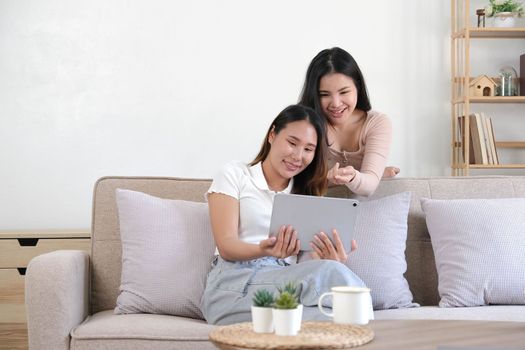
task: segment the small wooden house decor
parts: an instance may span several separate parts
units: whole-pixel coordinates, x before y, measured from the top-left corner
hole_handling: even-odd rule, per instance
[[[485,75],[481,75],[470,82],[469,88],[470,92],[470,96],[495,96],[495,91],[497,84],[494,80],[489,77]]]

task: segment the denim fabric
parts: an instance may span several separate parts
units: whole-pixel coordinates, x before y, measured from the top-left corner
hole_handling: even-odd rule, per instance
[[[277,287],[281,287],[290,281],[298,284],[300,303],[304,305],[303,314],[303,320],[327,320],[325,316],[320,313],[317,307],[318,298],[322,293],[327,292],[334,286],[353,286],[364,287],[362,280],[343,264],[330,260],[311,260],[298,264],[288,265],[284,260],[271,257],[267,257],[248,261],[230,262],[217,257],[208,276],[206,287],[201,302],[201,310],[208,323],[221,325],[247,321],[251,320],[251,308],[253,295],[259,288],[265,288],[277,294]],[[331,307],[331,298],[326,298],[324,306]]]

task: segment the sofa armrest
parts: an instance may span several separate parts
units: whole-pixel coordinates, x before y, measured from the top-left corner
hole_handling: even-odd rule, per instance
[[[84,320],[88,316],[89,298],[89,256],[85,251],[69,250],[61,250],[44,254],[33,258],[28,265],[25,280],[25,301],[26,305],[29,349],[51,349],[55,350],[70,349],[70,331]]]

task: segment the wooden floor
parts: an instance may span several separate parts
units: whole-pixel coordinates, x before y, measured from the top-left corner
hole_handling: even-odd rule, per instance
[[[12,323],[0,323],[0,350],[24,350],[28,349],[27,336],[27,328],[26,324]]]

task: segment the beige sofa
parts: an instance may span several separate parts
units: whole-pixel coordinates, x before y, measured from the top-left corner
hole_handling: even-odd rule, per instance
[[[115,188],[124,188],[148,193],[158,197],[202,201],[210,182],[206,180],[171,178],[125,177],[106,177],[98,181],[94,189],[91,257],[80,251],[59,251],[42,255],[32,260],[28,267],[26,278],[26,300],[30,349],[142,349],[146,348],[163,349],[214,349],[213,345],[208,341],[208,334],[213,327],[200,320],[172,316],[147,314],[113,315],[120,281],[121,269],[121,247],[115,195]],[[374,312],[376,319],[479,319],[525,321],[525,306],[492,306],[461,308],[438,308],[437,275],[432,247],[419,201],[421,197],[445,199],[458,198],[488,198],[525,197],[525,177],[457,177],[459,178],[399,179],[383,181],[371,199],[405,191],[412,191],[411,209],[409,213],[406,257],[408,264],[406,276],[415,300],[423,306],[418,308],[383,310]],[[336,188],[329,193],[333,196],[346,197],[350,193],[344,188]]]

